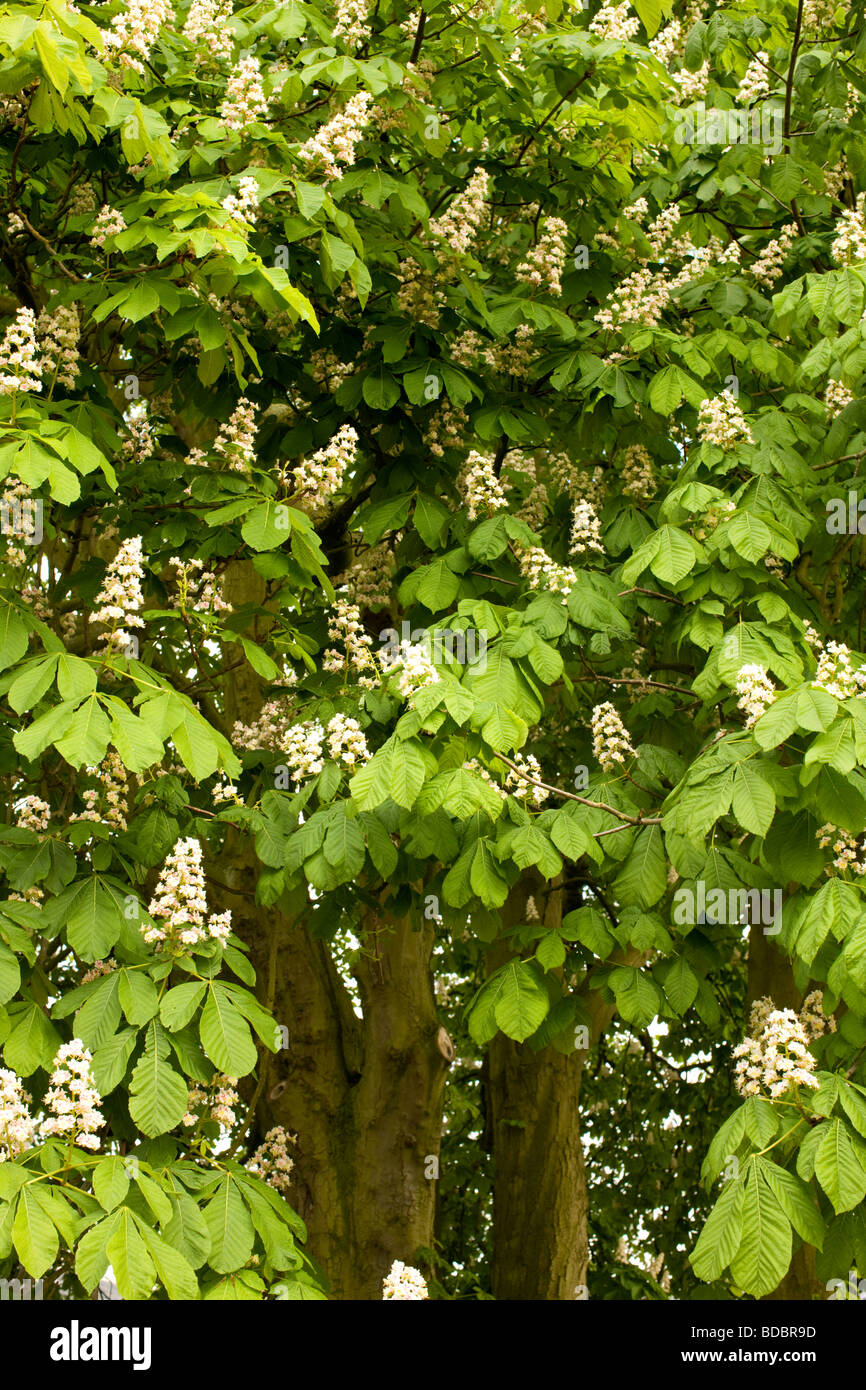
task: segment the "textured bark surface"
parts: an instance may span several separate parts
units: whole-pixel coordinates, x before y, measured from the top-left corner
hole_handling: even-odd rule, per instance
[[[588,1250],[586,1177],[580,1135],[580,1088],[585,1051],[564,1054],[550,1047],[537,1052],[497,1034],[489,1050],[489,1117],[494,1156],[493,1294],[499,1299],[531,1301],[559,1301],[577,1298],[579,1287],[587,1284]],[[535,891],[545,926],[554,927],[562,918],[562,891],[554,888],[543,899],[531,877],[524,876],[511,894],[502,914],[506,927],[524,921],[527,894]],[[490,969],[495,969],[513,954],[505,942],[491,950]]]

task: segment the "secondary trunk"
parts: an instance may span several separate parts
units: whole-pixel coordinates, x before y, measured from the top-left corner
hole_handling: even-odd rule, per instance
[[[588,1262],[587,1189],[579,1119],[580,1088],[585,1051],[563,1054],[550,1047],[536,1052],[499,1034],[489,1048],[489,1123],[494,1155],[493,1293],[497,1299],[530,1301],[569,1300],[585,1295]],[[526,920],[526,897],[534,893],[545,926],[555,928],[562,916],[562,890],[552,886],[546,894],[538,879],[526,874],[514,889],[502,913],[505,928]],[[498,968],[513,953],[504,941],[491,951],[490,969]]]

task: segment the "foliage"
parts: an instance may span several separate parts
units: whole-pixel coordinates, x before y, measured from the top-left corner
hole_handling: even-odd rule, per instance
[[[219,25],[231,52],[191,37],[185,3],[139,49],[122,43],[123,7],[47,4],[3,7],[2,307],[9,325],[34,310],[42,387],[0,394],[0,463],[8,478],[0,616],[6,816],[0,848],[8,895],[0,916],[0,1035],[4,1060],[43,1109],[56,1050],[72,1038],[89,1048],[106,1119],[99,1154],[48,1138],[0,1165],[0,1255],[69,1293],[91,1291],[110,1263],[124,1298],[323,1296],[292,1204],[244,1165],[263,1060],[280,1039],[238,935],[149,941],[157,879],[179,840],[201,841],[212,880],[230,826],[256,846],[259,900],[335,943],[384,900],[391,918],[437,922],[441,968],[461,979],[463,1062],[482,1057],[493,1036],[570,1051],[593,998],[617,1014],[616,1047],[663,1021],[680,1067],[705,1049],[721,1069],[745,1027],[739,919],[680,921],[677,892],[779,890],[784,900],[776,948],[790,959],[800,994],[818,988],[838,1030],[817,1042],[820,1087],[745,1098],[710,1144],[702,1175],[709,1187],[738,1158],[687,1265],[676,1252],[706,1206],[691,1158],[671,1176],[666,1141],[654,1176],[681,1188],[663,1248],[686,1292],[697,1279],[755,1298],[779,1285],[798,1241],[821,1249],[820,1278],[843,1277],[860,1260],[866,1169],[866,913],[855,853],[866,824],[864,687],[840,667],[862,668],[863,534],[828,528],[828,505],[856,490],[866,448],[864,306],[862,75],[866,31],[858,4],[805,28],[802,0],[699,7],[638,2],[631,36],[604,35],[598,13],[569,4],[375,7],[358,39],[337,33],[329,4],[258,0]],[[537,878],[571,888],[561,924],[527,918],[511,932],[512,958],[487,971],[503,907]],[[189,1087],[248,1077],[246,1117],[184,1126]],[[141,537],[143,600],[106,615],[118,546]],[[452,1092],[452,1132],[477,1145],[484,1101],[470,1067]],[[487,1168],[474,1187],[477,1218],[441,1257],[482,1259],[489,1219]],[[690,1153],[708,1138],[702,1086],[722,1105],[727,1079],[682,1086]],[[74,369],[48,350],[49,316],[75,309]],[[227,106],[250,54],[261,76],[262,100],[236,119]],[[683,138],[696,99],[721,114],[725,138]],[[416,649],[437,632],[448,640],[386,662],[387,631],[405,626]],[[336,166],[317,152],[339,114],[352,129]],[[766,117],[773,140],[729,139],[732,118]],[[358,720],[369,759],[332,737],[337,718]],[[755,52],[768,53],[763,92],[741,94]],[[758,668],[776,697],[753,708],[745,668]],[[625,725],[620,754],[598,723],[608,702]],[[596,1237],[613,1280],[611,1212],[601,1212]],[[21,533],[23,500],[42,503],[42,535]],[[830,822],[856,849],[844,866],[821,829]],[[487,1286],[479,1266],[448,1286],[463,1297]],[[358,629],[335,621],[339,603],[357,605]],[[631,1102],[656,1112],[645,1073]],[[618,1153],[620,1120],[600,1131]],[[738,1012],[721,1020],[726,987]]]

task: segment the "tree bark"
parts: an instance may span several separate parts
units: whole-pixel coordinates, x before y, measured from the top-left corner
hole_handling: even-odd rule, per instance
[[[494,1157],[494,1207],[492,1285],[496,1299],[531,1301],[571,1300],[585,1295],[588,1263],[587,1186],[580,1132],[580,1089],[585,1052],[576,1050],[566,1055],[549,1046],[537,1052],[498,1033],[489,1046],[489,1118]],[[502,914],[505,928],[526,920],[526,896],[534,893],[538,904],[544,903],[543,924],[555,929],[562,917],[562,889],[552,886],[542,899],[539,879],[525,874],[511,893]],[[490,969],[496,969],[514,953],[503,941],[491,950]]]
[[[267,971],[276,932],[275,1018],[288,1029],[289,1046],[274,1057],[256,1112],[260,1132],[279,1124],[298,1135],[290,1199],[308,1226],[308,1248],[330,1281],[332,1296],[340,1300],[379,1300],[383,1281],[394,1260],[425,1266],[421,1251],[433,1248],[435,1192],[449,1051],[436,1015],[430,967],[433,938],[432,925],[413,932],[408,919],[392,919],[383,911],[362,921],[359,935],[374,942],[374,955],[361,961],[357,973],[364,1018],[358,1019],[325,944],[311,939],[307,923],[269,912],[246,930],[257,967]]]

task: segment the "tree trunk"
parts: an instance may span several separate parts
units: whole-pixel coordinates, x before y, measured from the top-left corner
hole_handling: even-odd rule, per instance
[[[576,1050],[566,1055],[549,1046],[538,1053],[497,1033],[489,1048],[489,1120],[494,1157],[493,1295],[498,1299],[530,1301],[561,1301],[586,1296],[588,1253],[586,1178],[579,1123],[580,1089],[585,1052]],[[505,928],[526,920],[526,897],[534,892],[539,907],[544,902],[543,925],[554,928],[562,917],[562,889],[552,886],[543,898],[539,878],[524,874],[509,897],[502,914]],[[496,969],[514,953],[504,941],[491,950],[490,969]]]

